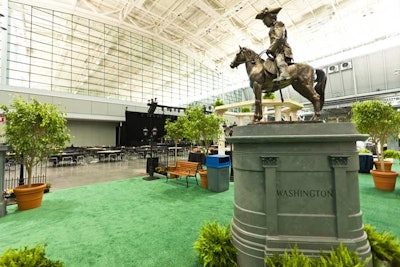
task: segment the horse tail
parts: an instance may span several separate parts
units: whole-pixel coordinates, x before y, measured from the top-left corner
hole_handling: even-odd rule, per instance
[[[316,69],[317,78],[316,79],[317,84],[316,84],[314,88],[316,92],[320,95],[320,107],[322,110],[322,108],[324,104],[324,98],[325,90],[327,79],[327,77],[325,73],[322,69]]]

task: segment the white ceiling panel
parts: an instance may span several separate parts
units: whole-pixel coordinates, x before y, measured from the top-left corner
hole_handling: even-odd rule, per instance
[[[238,45],[246,46],[258,52],[267,48],[269,43],[268,30],[261,21],[255,19],[256,13],[266,7],[283,7],[277,18],[286,24],[288,32],[288,40],[292,47],[295,61],[312,62],[323,65],[324,60],[332,60],[328,56],[352,53],[354,49],[368,45],[379,49],[377,43],[383,41],[389,45],[396,45],[400,43],[400,0],[394,0],[226,0],[68,0],[35,0],[34,5],[72,13],[80,15],[85,14],[93,18],[100,18],[114,25],[118,25],[133,31],[139,31],[147,36],[179,48],[190,56],[201,61],[208,66],[228,73],[232,73],[228,66],[238,49]],[[33,4],[30,0],[19,1],[28,4]],[[92,55],[97,57],[95,51]],[[119,38],[115,36],[110,38]]]

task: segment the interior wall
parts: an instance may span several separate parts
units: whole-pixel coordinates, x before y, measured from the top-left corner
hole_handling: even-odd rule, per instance
[[[325,100],[347,97],[351,97],[370,94],[398,91],[400,88],[399,64],[400,60],[400,46],[396,46],[388,49],[338,62],[330,64],[321,68],[326,72],[328,80],[325,92]],[[303,102],[306,100],[291,88],[289,91],[290,98],[299,102]]]
[[[76,147],[81,146],[116,146],[116,138],[117,128],[119,124],[118,122],[109,122],[82,120],[69,120],[67,122],[67,126],[70,132],[73,137],[70,144]]]

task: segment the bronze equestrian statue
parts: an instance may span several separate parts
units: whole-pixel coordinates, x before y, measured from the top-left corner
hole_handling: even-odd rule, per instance
[[[257,122],[263,119],[261,98],[262,92],[273,92],[291,85],[299,93],[313,104],[314,110],[314,115],[310,120],[319,120],[320,115],[324,102],[324,95],[327,78],[323,70],[314,68],[304,63],[292,63],[293,57],[291,48],[287,41],[287,32],[284,23],[277,20],[277,15],[281,9],[280,7],[271,9],[265,8],[256,15],[256,19],[261,19],[266,26],[271,29],[269,30],[270,45],[266,51],[268,57],[266,61],[250,49],[239,47],[240,49],[230,66],[234,68],[245,62],[247,72],[250,80],[250,85],[255,95],[255,113],[252,121]],[[317,84],[313,87],[315,81]]]
[[[252,88],[255,95],[255,112],[253,122],[258,122],[263,118],[262,109],[262,92],[273,92],[291,85],[297,92],[307,99],[313,104],[314,114],[311,120],[319,120],[320,115],[324,102],[324,95],[327,78],[325,72],[320,69],[315,69],[308,64],[300,63],[295,63],[288,66],[287,71],[291,78],[290,79],[278,82],[273,82],[273,79],[277,78],[277,68],[273,59],[269,58],[265,60],[252,50],[244,47],[238,47],[241,48],[230,65],[232,69],[244,63],[250,80],[250,87]],[[314,88],[313,86],[315,81],[316,83]]]

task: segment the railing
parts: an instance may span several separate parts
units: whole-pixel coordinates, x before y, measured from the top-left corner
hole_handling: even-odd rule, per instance
[[[27,182],[27,172],[25,167],[21,171],[21,165],[11,160],[6,162],[5,169],[5,179],[4,188],[5,190],[14,188],[18,186],[22,181],[25,185]],[[33,170],[32,177],[32,183],[46,183],[47,169],[47,161],[39,163]],[[21,178],[22,175],[22,180]]]

